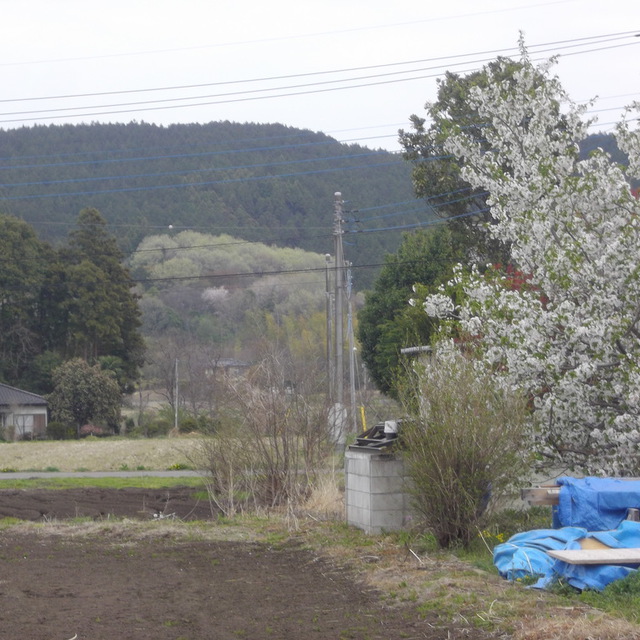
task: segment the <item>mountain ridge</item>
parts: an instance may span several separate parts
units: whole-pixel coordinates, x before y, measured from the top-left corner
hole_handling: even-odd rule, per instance
[[[414,199],[410,166],[397,154],[339,142],[325,134],[276,124],[220,122],[162,125],[132,122],[123,124],[47,125],[0,131],[2,182],[0,189],[0,212],[23,218],[33,226],[42,239],[55,242],[66,235],[81,209],[92,206],[101,212],[125,252],[132,251],[145,236],[168,229],[226,233],[245,239],[301,248],[322,253],[333,252],[333,194],[339,190],[345,199],[345,230],[352,234],[354,260],[379,262],[380,254],[397,249],[403,229],[430,219],[429,206]],[[381,210],[382,215],[368,214],[357,222],[353,210]]]

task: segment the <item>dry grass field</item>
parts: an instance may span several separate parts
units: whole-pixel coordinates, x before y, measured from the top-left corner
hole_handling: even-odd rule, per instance
[[[40,471],[55,470],[63,472],[87,471],[154,470],[161,471],[173,468],[177,465],[194,466],[191,457],[197,449],[200,440],[196,436],[175,438],[151,439],[92,438],[68,441],[0,442],[0,472],[19,471]]]

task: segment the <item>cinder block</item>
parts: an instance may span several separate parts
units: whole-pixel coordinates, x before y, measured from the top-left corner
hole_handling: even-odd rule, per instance
[[[410,500],[403,462],[392,454],[386,454],[348,450],[345,455],[346,495],[345,497],[347,522],[362,529],[369,534],[402,529],[410,519]]]
[[[391,510],[404,511],[404,495],[401,493],[394,493],[392,494],[377,494],[370,496],[370,503],[372,512]]]
[[[358,508],[350,505],[347,509],[347,523],[353,526],[366,530],[370,527],[370,523],[371,515],[369,510]]]
[[[371,476],[370,460],[365,458],[345,458],[345,468],[347,473],[356,475]]]
[[[362,491],[371,492],[371,480],[370,476],[366,475],[355,475],[351,474],[347,476],[347,482],[346,486],[349,491]]]
[[[372,505],[371,494],[368,492],[349,492],[349,496],[348,496],[346,501],[347,505],[354,506],[360,508],[371,509]]]
[[[377,533],[381,533],[383,531],[396,531],[402,529],[404,524],[404,515],[402,510],[387,510],[383,511],[375,511],[371,513],[370,527]]]
[[[393,458],[380,458],[376,459],[372,459],[370,464],[371,466],[370,472],[372,477],[376,477],[383,476],[383,477],[396,476],[403,477],[405,473],[404,470],[404,463],[400,460]]]
[[[406,484],[404,478],[400,476],[378,476],[369,478],[369,489],[372,494],[385,493],[400,493],[404,491],[406,487]]]

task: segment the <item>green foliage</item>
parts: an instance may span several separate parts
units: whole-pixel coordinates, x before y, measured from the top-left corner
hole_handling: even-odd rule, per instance
[[[502,59],[498,58],[481,70],[462,76],[448,71],[444,78],[438,80],[438,96],[435,102],[427,104],[428,119],[413,114],[410,119],[414,131],[400,131],[400,141],[404,148],[404,158],[413,164],[413,179],[416,195],[427,200],[440,217],[447,219],[456,245],[464,251],[467,260],[483,265],[490,263],[503,263],[506,254],[499,244],[490,240],[484,229],[491,219],[486,202],[486,193],[472,189],[460,176],[461,167],[453,157],[443,153],[443,142],[452,127],[460,128],[475,138],[483,148],[488,148],[483,118],[469,106],[468,97],[473,88],[486,86],[489,80],[488,71],[499,69]],[[500,79],[506,82],[512,81],[513,75],[519,68],[519,64],[512,61]]]
[[[56,440],[63,440],[72,439],[77,437],[77,431],[74,427],[58,421],[50,421],[47,426],[46,434],[49,439]]]
[[[54,371],[53,378],[55,387],[53,392],[48,396],[52,418],[56,421],[76,425],[78,435],[82,426],[90,422],[102,424],[114,430],[118,428],[121,402],[121,393],[113,374],[102,370],[99,365],[91,366],[81,359],[75,359],[66,362]]]
[[[40,331],[40,303],[47,271],[47,263],[51,256],[52,250],[37,238],[32,228],[26,223],[10,216],[0,215],[0,310],[0,379],[13,384],[22,379],[32,360],[42,348],[42,337]]]
[[[131,488],[165,489],[177,486],[186,486],[193,487],[195,492],[205,490],[202,479],[198,477],[185,477],[169,478],[149,476],[115,478],[73,477],[17,479],[12,479],[10,472],[15,472],[15,469],[3,469],[0,473],[4,472],[10,474],[5,477],[0,476],[0,486],[4,489],[35,490],[45,489],[58,490],[91,487],[110,489]]]
[[[182,419],[179,423],[179,431],[182,433],[192,433],[196,432],[212,434],[216,428],[216,422],[207,416],[202,414],[198,415],[190,415]]]
[[[38,393],[48,393],[53,389],[52,371],[64,361],[80,356],[93,364],[100,357],[112,358],[108,363],[116,372],[123,391],[130,390],[131,384],[138,378],[144,347],[139,330],[140,322],[137,298],[131,291],[133,283],[121,262],[122,256],[113,238],[107,232],[101,214],[93,208],[81,211],[78,222],[79,228],[71,233],[68,246],[55,251],[48,245],[37,240],[31,226],[8,216],[0,216],[0,252],[3,256],[0,266],[0,379]]]
[[[503,509],[498,509],[493,513],[491,513],[485,525],[485,529],[489,531],[494,537],[500,536],[500,542],[504,542],[517,533],[538,529],[547,529],[552,528],[552,512],[551,507],[543,506],[536,506],[525,509],[515,509],[511,508]]]
[[[257,319],[262,322],[266,314],[271,313],[282,323],[286,317],[292,317],[299,326],[313,313],[325,310],[325,257],[305,250],[269,246],[259,243],[248,244],[227,235],[216,236],[193,232],[183,232],[172,236],[149,236],[140,244],[138,252],[130,259],[131,271],[141,280],[152,282],[153,286],[145,288],[141,302],[145,334],[152,338],[159,337],[163,346],[168,334],[175,336],[177,342],[214,346],[219,358],[221,351],[232,351],[235,341],[242,341],[245,348],[262,339],[251,324]],[[292,286],[292,275],[279,272],[309,271]],[[193,281],[181,279],[185,272],[194,277]],[[213,273],[218,274],[213,283],[207,276]],[[149,341],[152,350],[155,342]]]
[[[616,581],[607,586],[604,591],[604,595],[610,597],[623,597],[627,596],[636,597],[640,597],[640,573],[637,571],[632,571],[625,578]]]
[[[414,295],[413,285],[422,285],[425,292],[449,277],[451,265],[456,262],[456,253],[452,244],[451,235],[444,226],[432,230],[420,231],[405,235],[397,253],[386,256],[384,265],[375,283],[373,290],[367,293],[365,304],[358,314],[358,336],[362,349],[362,357],[370,374],[380,390],[397,398],[396,386],[399,370],[401,347],[429,345],[436,322],[421,311],[409,305],[409,301]]]
[[[637,570],[633,570],[625,577],[615,581],[606,586],[601,592],[592,590],[580,591],[562,580],[558,580],[550,587],[553,593],[566,599],[573,603],[577,602],[604,611],[613,616],[625,619],[637,625],[640,620],[640,574]]]
[[[414,374],[407,379],[402,395],[406,417],[402,428],[404,449],[403,454],[411,481],[410,491],[416,509],[441,546],[469,546],[488,515],[488,508],[498,501],[524,468],[526,452],[525,430],[527,414],[525,402],[517,396],[496,387],[491,376],[478,374],[472,362],[454,352],[447,359],[427,360],[421,367],[414,365]]]
[[[131,436],[154,437],[166,436],[174,427],[174,419],[163,415],[154,415],[152,416],[146,415],[137,427],[131,430]]]
[[[189,470],[191,467],[185,463],[174,463],[168,467],[168,470],[172,471],[185,470]]]
[[[70,234],[69,249],[64,252],[66,294],[62,305],[66,315],[68,341],[65,350],[67,356],[83,357],[95,363],[100,357],[110,357],[109,366],[114,371],[123,392],[130,392],[132,384],[136,381],[143,357],[144,345],[139,330],[141,323],[136,294],[131,293],[134,285],[128,271],[122,264],[123,256],[116,243],[115,238],[107,232],[105,220],[97,209],[83,209],[79,215],[77,229]]]
[[[27,371],[24,376],[24,386],[29,388],[33,392],[41,395],[49,393],[53,390],[53,371],[62,364],[63,360],[62,356],[59,352],[48,350],[35,356],[29,365]]]

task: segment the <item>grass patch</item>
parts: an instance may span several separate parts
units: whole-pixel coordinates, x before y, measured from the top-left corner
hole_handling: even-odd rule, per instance
[[[609,584],[602,592],[588,591],[580,592],[570,587],[566,586],[559,589],[562,595],[569,600],[577,601],[599,609],[616,617],[623,618],[637,625],[640,621],[640,572],[631,572],[627,577]]]
[[[161,471],[171,469],[191,468],[191,459],[200,446],[201,438],[193,437],[138,439],[116,437],[109,438],[62,441],[0,442],[0,471],[9,472],[55,469],[64,472],[72,472],[79,469],[90,471],[110,471],[143,469]]]
[[[11,517],[4,517],[0,519],[0,530],[10,527],[18,525],[23,523],[24,521],[17,518]]]
[[[149,476],[114,478],[116,477],[100,478],[86,477],[76,478],[72,477],[66,478],[38,478],[22,479],[0,476],[0,489],[20,489],[24,490],[47,489],[76,489],[89,487],[111,489],[130,488],[169,489],[173,487],[182,486],[194,487],[202,496],[208,495],[206,491],[206,487],[202,479],[198,477],[181,477],[173,478]]]

